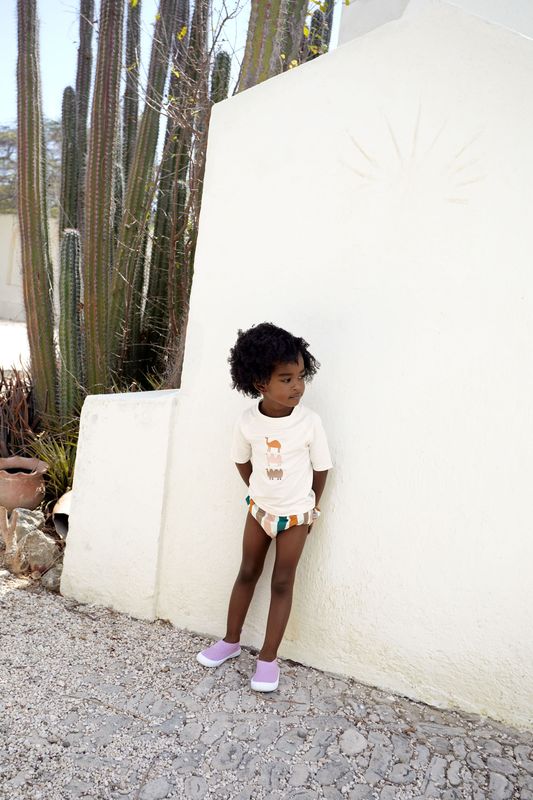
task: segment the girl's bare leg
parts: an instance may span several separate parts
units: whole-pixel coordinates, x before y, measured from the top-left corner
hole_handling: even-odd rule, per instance
[[[307,538],[309,525],[300,525],[288,529],[277,535],[276,540],[276,555],[271,584],[271,601],[263,647],[259,653],[258,658],[265,661],[273,661],[277,655],[277,651],[282,639],[290,615],[294,581],[299,560]]]
[[[262,572],[265,559],[271,540],[253,516],[248,512],[245,525],[243,539],[243,552],[241,566],[231,594],[228,611],[226,635],[223,640],[230,643],[240,641],[240,635],[251,600],[253,596],[256,584]]]

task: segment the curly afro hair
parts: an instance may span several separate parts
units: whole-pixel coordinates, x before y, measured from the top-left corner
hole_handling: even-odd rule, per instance
[[[254,384],[268,382],[276,365],[282,363],[297,363],[300,353],[303,359],[305,370],[305,380],[309,381],[321,365],[308,350],[308,344],[303,338],[297,337],[271,323],[265,322],[252,327],[245,331],[239,329],[236,343],[230,351],[229,361],[233,388],[252,398],[261,397],[260,393]]]

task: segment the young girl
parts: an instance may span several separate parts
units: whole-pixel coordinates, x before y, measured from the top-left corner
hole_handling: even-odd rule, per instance
[[[315,374],[320,365],[309,351],[307,342],[270,323],[262,323],[244,332],[240,330],[229,359],[233,387],[249,397],[261,399],[242,413],[234,429],[231,456],[249,491],[246,501],[249,507],[244,530],[242,563],[229,602],[226,636],[197,655],[198,662],[210,668],[240,654],[240,634],[271,540],[276,539],[276,554],[271,583],[271,600],[265,637],[251,682],[251,688],[258,691],[272,691],[278,688],[280,672],[276,657],[291,611],[293,585],[298,563],[313,522],[319,515],[318,504],[332,463],[324,430],[319,415],[300,404],[307,382]]]

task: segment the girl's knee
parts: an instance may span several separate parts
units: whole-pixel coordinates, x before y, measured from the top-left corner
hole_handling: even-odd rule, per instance
[[[251,565],[242,564],[240,568],[238,575],[238,580],[243,583],[255,583],[259,578],[262,572],[262,566],[261,568]]]
[[[278,594],[287,594],[291,592],[294,584],[295,573],[285,573],[283,574],[273,574],[271,584],[271,592]]]

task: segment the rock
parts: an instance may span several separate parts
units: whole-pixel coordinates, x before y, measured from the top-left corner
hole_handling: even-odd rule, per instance
[[[396,734],[392,734],[392,740],[394,751],[394,756],[404,763],[409,763],[412,755],[412,748],[409,739],[404,736]]]
[[[279,738],[276,743],[276,749],[283,753],[290,755],[294,755],[303,745],[307,736],[307,732],[305,728],[297,728],[299,729],[289,731]]]
[[[158,778],[149,781],[144,785],[139,794],[140,800],[162,800],[166,798],[172,787],[164,778]]]
[[[447,778],[449,783],[453,786],[458,786],[461,784],[462,780],[460,772],[461,770],[461,763],[455,759],[451,763],[447,771]]]
[[[237,769],[243,758],[243,746],[238,742],[222,742],[212,760],[212,766],[217,770],[233,770]]]
[[[208,786],[204,778],[200,776],[191,776],[185,780],[184,789],[185,797],[194,800],[198,800],[206,795],[208,791]]]
[[[349,800],[369,800],[372,796],[372,787],[366,784],[356,784],[350,792],[348,796]]]
[[[337,783],[347,775],[350,773],[350,767],[342,759],[334,758],[328,759],[327,764],[320,768],[316,774],[316,781],[323,787],[330,786]]]
[[[444,785],[446,780],[446,771],[447,763],[446,759],[438,756],[433,756],[427,771],[427,777],[429,781],[439,787]]]
[[[63,565],[62,558],[61,561],[55,564],[41,576],[41,585],[49,591],[58,592],[60,591],[60,584]]]
[[[289,785],[294,786],[305,786],[308,780],[309,775],[309,771],[308,767],[303,764],[296,764],[292,770],[290,777],[288,781]]]
[[[516,768],[512,762],[508,758],[489,756],[487,759],[487,766],[489,770],[507,775],[516,773]]]
[[[0,530],[5,545],[4,562],[6,567],[16,575],[23,575],[32,572],[42,573],[56,561],[59,551],[55,541],[40,530],[44,524],[44,515],[42,511],[30,511],[26,508],[16,508],[9,516],[4,508],[0,514]]]
[[[26,558],[32,573],[36,572],[42,574],[53,566],[58,559],[60,552],[58,546],[53,538],[39,530],[35,529],[27,534],[22,545],[22,550]]]
[[[414,781],[416,777],[416,772],[406,764],[402,763],[395,763],[393,766],[388,777],[388,780],[396,784],[401,784],[410,783]]]
[[[181,740],[185,742],[192,742],[197,740],[201,735],[203,731],[203,727],[201,723],[197,722],[191,722],[184,726],[181,732]]]
[[[358,754],[368,747],[368,741],[361,733],[354,728],[349,728],[340,736],[339,743],[341,751],[349,756]]]
[[[489,780],[489,796],[490,800],[510,800],[513,795],[513,785],[505,776],[495,772],[491,772]]]

